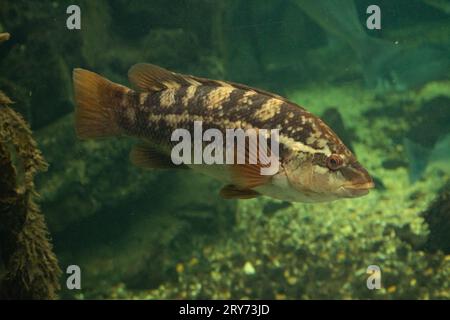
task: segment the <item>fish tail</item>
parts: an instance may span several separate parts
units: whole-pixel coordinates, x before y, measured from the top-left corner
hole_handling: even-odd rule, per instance
[[[77,136],[82,139],[99,138],[113,136],[120,133],[120,129],[115,118],[114,107],[120,104],[124,96],[130,89],[118,84],[112,82],[95,73],[82,69],[78,68],[73,71],[74,90],[76,106],[75,115],[75,125]]]
[[[431,152],[431,150],[419,144],[414,142],[407,138],[403,138],[403,142],[406,154],[409,161],[409,178],[411,183],[417,182],[423,175],[427,167]]]

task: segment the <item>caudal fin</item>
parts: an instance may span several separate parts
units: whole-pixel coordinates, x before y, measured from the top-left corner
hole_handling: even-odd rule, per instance
[[[130,89],[110,81],[93,72],[78,68],[73,70],[73,80],[76,106],[75,115],[75,126],[78,137],[82,139],[97,138],[113,136],[121,132],[114,117],[113,108],[118,106],[124,96]]]

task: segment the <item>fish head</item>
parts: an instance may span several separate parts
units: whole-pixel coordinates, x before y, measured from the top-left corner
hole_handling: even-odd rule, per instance
[[[331,129],[324,124],[320,119],[317,119],[319,132],[314,133],[314,136],[319,143],[313,143],[312,139],[308,140],[307,148],[301,148],[292,154],[288,161],[283,164],[283,168],[290,186],[298,192],[300,201],[309,202],[317,202],[330,201],[342,198],[351,198],[363,196],[369,193],[370,189],[374,188],[374,183],[368,171],[359,163],[354,155],[343,143]]]

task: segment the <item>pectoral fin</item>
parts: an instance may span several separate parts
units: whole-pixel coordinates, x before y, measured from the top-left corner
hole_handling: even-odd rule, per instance
[[[231,165],[231,176],[233,183],[243,189],[249,189],[269,183],[273,175],[265,175],[263,169],[268,168],[271,161],[279,161],[274,158],[269,157],[270,149],[265,145],[258,143],[256,148],[250,148],[248,144],[246,145],[245,154],[245,163],[240,165],[237,156],[238,151],[235,148],[235,164]],[[250,159],[257,159],[256,163],[251,163]]]
[[[220,194],[223,198],[228,199],[248,199],[257,197],[261,194],[251,189],[242,189],[234,185],[227,185],[221,189]]]
[[[188,167],[184,165],[175,165],[171,160],[170,156],[168,156],[156,148],[149,144],[139,144],[134,146],[130,154],[130,159],[133,164],[139,167],[145,168],[156,169],[188,169]]]

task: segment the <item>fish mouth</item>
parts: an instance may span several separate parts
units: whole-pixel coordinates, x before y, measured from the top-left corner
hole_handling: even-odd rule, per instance
[[[357,197],[365,195],[369,193],[370,189],[373,189],[375,186],[373,181],[367,181],[369,182],[359,183],[352,183],[344,184],[342,187],[348,197]]]
[[[361,166],[356,160],[355,162],[346,167],[342,168],[341,172],[346,180],[346,181],[341,188],[343,192],[346,197],[357,197],[365,195],[369,193],[369,191],[375,187],[373,180],[366,169]]]

